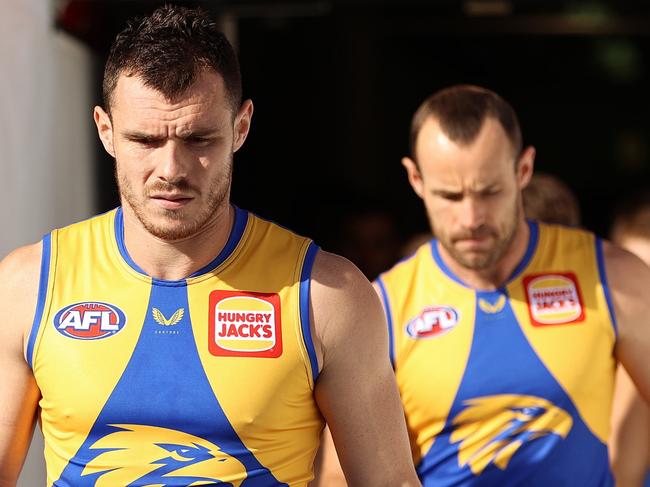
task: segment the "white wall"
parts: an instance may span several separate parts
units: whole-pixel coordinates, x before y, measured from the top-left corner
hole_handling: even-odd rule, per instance
[[[50,229],[87,217],[93,210],[92,168],[94,163],[94,138],[92,122],[92,89],[90,76],[92,56],[79,42],[62,33],[54,31],[53,12],[48,0],[22,0],[18,2],[2,1],[2,12],[0,19],[0,142],[0,258],[15,247],[39,240]]]
[[[37,241],[52,228],[86,218],[94,211],[93,187],[94,145],[95,136],[92,120],[92,91],[91,80],[92,54],[77,41],[53,28],[53,10],[49,0],[0,1],[0,259],[15,247]],[[42,439],[38,430],[18,485],[22,487],[45,486]]]

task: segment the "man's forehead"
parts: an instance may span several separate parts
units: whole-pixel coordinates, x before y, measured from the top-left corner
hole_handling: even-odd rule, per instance
[[[221,75],[213,71],[203,70],[196,78],[193,83],[180,93],[167,94],[167,88],[153,86],[139,75],[122,73],[118,78],[113,95],[113,109],[119,109],[121,104],[125,104],[130,109],[134,108],[134,103],[138,106],[150,106],[162,109],[173,110],[186,105],[196,104],[221,105],[225,108],[229,108],[228,99],[224,80]]]
[[[423,159],[443,160],[447,158],[454,158],[464,154],[468,156],[472,156],[476,159],[480,159],[484,156],[502,154],[515,155],[512,143],[500,123],[494,117],[485,117],[479,131],[471,141],[466,141],[453,140],[436,117],[431,116],[423,123],[416,140],[416,156],[419,160]]]
[[[198,80],[190,88],[180,95],[172,99],[167,98],[163,93],[145,85],[143,81],[133,76],[121,76],[116,87],[112,109],[113,119],[121,125],[134,129],[143,129],[165,123],[171,123],[185,127],[189,130],[212,128],[218,128],[226,124],[231,118],[231,106],[225,96],[220,96],[219,87],[209,81],[218,82],[218,79],[206,80]]]

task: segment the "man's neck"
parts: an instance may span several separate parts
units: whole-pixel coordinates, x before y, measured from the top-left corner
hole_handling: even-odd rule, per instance
[[[457,277],[469,286],[477,290],[495,290],[503,286],[511,276],[514,271],[524,257],[529,244],[530,234],[530,230],[523,217],[519,222],[513,238],[510,245],[504,254],[502,258],[489,268],[480,270],[469,269],[462,266],[452,258],[448,252],[438,243],[441,256],[444,262]]]
[[[170,242],[156,237],[149,233],[126,204],[123,208],[124,222],[124,243],[131,258],[145,273],[153,278],[163,280],[178,280],[183,279],[209,264],[220,253],[227,241],[233,226],[235,211],[231,205],[220,208],[214,216],[199,233],[182,240]]]

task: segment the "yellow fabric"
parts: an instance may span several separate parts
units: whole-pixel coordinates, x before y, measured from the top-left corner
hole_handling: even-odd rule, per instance
[[[435,247],[440,244],[434,240],[421,246],[413,256],[399,263],[379,277],[378,282],[391,327],[393,362],[411,439],[414,459],[424,485],[468,485],[487,468],[506,471],[513,458],[527,457],[517,465],[517,481],[523,481],[527,472],[543,472],[537,467],[520,467],[525,463],[543,461],[521,445],[542,437],[550,437],[548,445],[573,444],[574,452],[588,444],[602,472],[593,485],[609,485],[606,449],[613,387],[615,330],[600,273],[596,238],[589,232],[557,226],[531,224],[531,245],[524,264],[501,290],[477,291],[465,285],[446,267]],[[503,485],[504,480],[490,476],[486,485]],[[583,470],[574,477],[568,474],[567,479],[584,479]],[[511,357],[527,357],[522,365]]]
[[[42,395],[40,403],[49,484],[82,476],[77,485],[125,485],[138,479],[162,476],[167,485],[187,485],[188,479],[213,478],[236,485],[258,485],[253,481],[247,483],[246,461],[258,461],[279,483],[304,487],[313,476],[312,466],[323,424],[313,398],[313,379],[308,350],[302,331],[300,309],[300,277],[310,241],[238,209],[246,222],[242,236],[232,251],[215,269],[177,283],[154,281],[131,266],[119,250],[115,226],[116,211],[52,232],[49,280],[43,314],[38,326],[33,356],[33,370]],[[107,303],[123,312],[127,322],[113,335],[87,341],[64,335],[60,327],[74,322],[66,308],[77,303]],[[223,411],[218,420],[230,425],[251,457],[244,461],[234,447],[218,443],[219,432],[209,418],[197,418],[191,407],[183,411],[169,403],[185,400],[175,395],[176,382],[166,377],[183,378],[184,356],[190,370],[181,394],[192,394],[192,384],[196,381],[197,397],[215,402]],[[230,320],[231,332],[238,335],[218,338],[221,326],[219,311],[242,312]],[[174,357],[174,340],[184,340],[181,358],[161,358],[158,350],[166,350]],[[112,393],[130,403],[123,419]],[[110,425],[97,425],[102,417],[121,418]],[[178,466],[163,474],[156,471],[164,464]],[[139,375],[151,373],[157,383],[150,383]],[[128,380],[146,387],[130,391]],[[69,463],[74,458],[84,464],[74,470]],[[223,356],[219,343],[229,349],[233,356]],[[272,339],[264,334],[278,324]],[[102,432],[97,438],[88,438],[90,431]],[[91,458],[78,460],[79,451]],[[185,451],[169,445],[187,445]],[[156,370],[149,371],[147,365],[156,363]],[[80,311],[86,315],[92,304]],[[191,484],[206,485],[207,480]],[[153,401],[159,395],[164,401]]]

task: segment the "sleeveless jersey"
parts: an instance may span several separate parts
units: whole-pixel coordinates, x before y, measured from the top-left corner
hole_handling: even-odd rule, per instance
[[[44,238],[38,308],[25,353],[41,392],[40,417],[45,440],[48,486],[80,487],[221,485],[242,487],[269,486],[305,486],[313,476],[312,466],[324,423],[313,398],[313,387],[318,371],[309,325],[309,278],[317,247],[310,241],[237,208],[235,222],[225,247],[212,263],[184,280],[173,281],[155,280],[145,274],[129,256],[124,244],[121,208],[56,231]]]
[[[601,241],[590,232],[529,222],[530,238],[525,256],[505,285],[496,291],[477,291],[464,284],[443,262],[436,239],[424,245],[414,255],[380,276],[377,280],[389,321],[392,359],[405,411],[416,468],[424,486],[608,486],[613,485],[606,446],[613,389],[615,324],[605,276]]]

